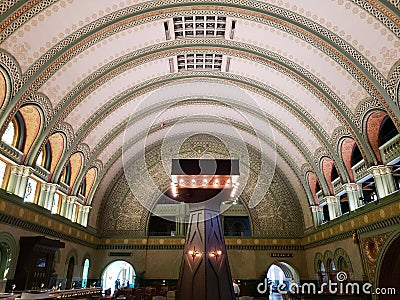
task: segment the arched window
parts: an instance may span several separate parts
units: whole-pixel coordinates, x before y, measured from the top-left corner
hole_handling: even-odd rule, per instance
[[[363,158],[359,148],[357,144],[354,144],[354,147],[352,151],[351,161],[351,165],[352,167],[356,165],[358,163],[363,160]]]
[[[398,134],[398,131],[394,124],[392,120],[389,116],[386,116],[386,117],[381,124],[379,134],[379,146],[381,146],[392,139],[394,137]]]
[[[339,257],[338,262],[339,271],[345,272],[348,273],[349,271],[349,267],[346,261],[343,257]]]
[[[319,267],[320,273],[319,271],[320,275],[319,273],[320,278],[320,282],[321,284],[323,283],[327,283],[328,281],[328,276],[327,276],[325,267],[323,262],[321,261],[319,261]]]
[[[50,170],[51,160],[52,157],[51,152],[51,146],[49,141],[47,141],[45,145],[43,150],[40,153],[37,159],[36,164],[40,166],[41,166],[47,170]]]
[[[85,177],[82,181],[80,188],[79,194],[80,193],[82,195],[86,195],[86,179]]]
[[[336,271],[336,267],[333,260],[331,260],[330,263],[330,271]]]
[[[65,184],[70,185],[71,175],[71,165],[69,161],[65,168],[63,173],[62,180]]]
[[[88,277],[89,267],[90,263],[88,258],[86,258],[84,262],[84,265],[82,277],[82,287],[85,288],[87,287],[87,283]]]
[[[250,225],[250,221],[248,216],[224,216],[223,220],[224,226],[224,236],[251,236]]]
[[[338,178],[339,178],[339,175],[335,166],[334,164],[332,167],[331,175],[332,181],[333,181]]]

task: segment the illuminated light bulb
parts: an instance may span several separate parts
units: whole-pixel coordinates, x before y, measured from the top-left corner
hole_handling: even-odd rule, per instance
[[[195,248],[194,246],[193,250],[190,250],[189,249],[188,254],[193,257],[192,258],[194,261],[195,257],[200,257],[201,255],[201,253],[195,249]]]

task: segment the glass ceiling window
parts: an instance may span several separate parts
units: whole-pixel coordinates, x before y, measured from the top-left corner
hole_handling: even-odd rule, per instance
[[[175,36],[176,38],[195,37],[225,37],[226,21],[226,17],[218,16],[186,16],[184,17],[173,17]]]
[[[222,54],[185,54],[177,56],[178,66],[178,71],[182,71],[207,70],[213,71],[214,70],[221,71],[222,61]]]

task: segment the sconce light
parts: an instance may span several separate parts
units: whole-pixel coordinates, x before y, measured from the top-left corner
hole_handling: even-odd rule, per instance
[[[210,257],[215,257],[213,258],[218,259],[220,255],[221,256],[222,255],[222,251],[221,250],[217,250],[216,247],[213,252],[210,252]]]
[[[201,255],[201,253],[195,249],[195,248],[194,246],[193,250],[189,250],[188,253],[188,254],[192,256],[192,257],[194,261],[195,257],[200,257]]]

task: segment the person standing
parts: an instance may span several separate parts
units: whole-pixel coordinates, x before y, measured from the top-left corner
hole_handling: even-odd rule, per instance
[[[233,287],[234,291],[235,299],[238,299],[240,293],[240,289],[238,284],[237,284],[235,279],[232,280],[233,284]]]

